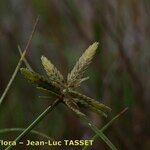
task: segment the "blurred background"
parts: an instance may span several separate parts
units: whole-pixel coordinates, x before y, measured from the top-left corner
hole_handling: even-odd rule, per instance
[[[1,0],[0,3],[0,94],[2,94],[18,62],[20,55],[17,46],[20,45],[22,49],[24,48],[32,29],[36,17],[40,14],[40,19],[31,45],[27,53],[26,57],[31,66],[38,72],[44,74],[40,58],[42,54],[50,59],[65,76],[71,69],[79,57],[89,45],[96,41],[100,42],[98,51],[95,58],[87,71],[87,75],[91,78],[81,86],[82,92],[111,107],[113,112],[109,114],[107,119],[90,112],[86,112],[92,121],[99,127],[101,127],[123,109],[127,107],[130,109],[110,127],[105,133],[117,148],[121,150],[150,150],[150,83],[150,22],[150,0],[144,0],[81,0],[5,0]],[[19,72],[0,108],[0,129],[6,128],[17,127],[26,128],[53,100],[53,98],[47,99],[42,99],[38,96],[45,95],[33,86],[26,82]],[[67,139],[90,139],[94,134],[69,110],[65,106],[60,105],[41,122],[35,129],[48,135],[58,140]],[[91,150],[105,149],[109,149],[102,140],[96,140]],[[13,132],[5,134],[0,134],[0,139],[14,139],[20,132]],[[29,135],[26,139],[44,139],[42,137]],[[50,149],[49,147],[39,147],[36,149]],[[82,149],[77,147],[72,148],[62,148],[63,149]],[[15,149],[30,149],[25,147],[19,147]]]

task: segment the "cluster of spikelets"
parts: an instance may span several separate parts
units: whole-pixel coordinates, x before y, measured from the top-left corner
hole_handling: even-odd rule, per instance
[[[88,47],[81,57],[79,59],[72,70],[68,75],[67,77],[67,81],[64,80],[63,76],[58,70],[51,62],[50,60],[43,56],[41,58],[42,64],[47,74],[48,78],[40,75],[37,73],[26,68],[21,68],[21,72],[25,77],[25,78],[33,84],[40,88],[47,90],[56,96],[67,106],[72,110],[79,115],[86,116],[80,110],[80,108],[85,108],[95,112],[104,116],[107,116],[107,114],[111,109],[103,104],[98,102],[91,98],[76,91],[75,92],[75,88],[79,87],[82,82],[88,79],[88,77],[84,77],[84,73],[90,63],[96,52],[97,46],[98,48],[98,44],[96,41],[95,43]]]

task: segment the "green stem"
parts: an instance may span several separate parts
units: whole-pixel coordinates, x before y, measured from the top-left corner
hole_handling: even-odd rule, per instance
[[[128,108],[126,108],[123,110],[118,114],[111,120],[103,127],[102,127],[101,131],[104,132],[107,128],[111,126],[114,121],[116,120],[128,110]],[[96,139],[96,136],[95,137]],[[94,140],[94,137],[93,138]]]
[[[114,121],[115,121],[129,109],[127,108],[126,108],[123,110],[118,114],[104,126],[99,130],[102,134],[107,128],[111,126]],[[91,139],[91,140],[95,141],[99,136],[99,134],[94,135]],[[86,150],[90,147],[88,146],[83,146],[85,147],[81,150]]]
[[[30,65],[25,57],[24,56],[23,60],[26,66],[29,70],[33,71],[32,67]],[[18,45],[18,49],[21,56],[22,56],[23,53],[22,52],[20,45]]]
[[[44,117],[48,115],[47,114],[51,111],[60,103],[60,99],[55,100],[52,104],[52,105],[49,106],[43,113],[38,116],[36,120],[31,123],[28,128],[23,131],[14,141],[17,143],[31,131]],[[10,150],[14,147],[12,145],[10,146],[9,146],[4,150]]]
[[[89,128],[95,132],[93,133],[97,133],[95,134],[104,141],[108,146],[111,150],[117,150],[117,149],[110,140],[106,137],[104,133],[100,130],[93,124],[88,120],[89,119],[85,117],[81,119],[85,119],[84,120]]]
[[[111,150],[117,150],[117,149],[113,143],[112,145],[112,143],[103,132],[102,132],[95,126],[91,125],[91,127],[90,127],[98,136],[100,138],[106,143]]]
[[[28,41],[24,50],[18,63],[13,74],[6,87],[0,99],[0,106],[7,93],[10,88],[10,87],[12,84],[19,70],[23,60],[29,47],[31,43],[31,41],[33,37],[35,31],[39,18],[40,17],[38,17],[35,22],[35,23],[33,27],[33,29],[31,33]]]
[[[21,132],[22,132],[26,129],[22,128],[5,128],[0,130],[0,134],[2,134],[10,132],[18,132],[16,131]],[[45,134],[35,130],[31,130],[31,133],[42,137],[50,140],[54,141],[54,139],[50,137]]]

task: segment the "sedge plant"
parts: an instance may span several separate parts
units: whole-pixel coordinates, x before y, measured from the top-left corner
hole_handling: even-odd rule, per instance
[[[107,117],[108,111],[109,113],[112,109],[103,104],[88,96],[81,93],[76,90],[81,84],[82,82],[87,80],[90,77],[85,77],[84,74],[86,70],[91,62],[96,52],[98,46],[98,42],[95,42],[85,50],[85,51],[79,59],[75,65],[72,70],[69,74],[68,74],[66,82],[63,76],[58,69],[54,66],[50,60],[49,60],[44,56],[41,57],[41,61],[44,69],[47,75],[47,76],[40,75],[40,74],[28,68],[21,68],[21,73],[29,82],[33,84],[39,89],[50,91],[48,92],[56,97],[56,99],[43,113],[38,116],[36,120],[31,123],[28,128],[23,131],[14,141],[18,142],[32,130],[43,118],[59,104],[62,103],[64,104],[75,113],[85,121],[89,128],[93,130],[111,149],[116,150],[116,148],[106,136],[101,132],[99,132],[99,129],[94,125],[91,122],[83,112],[81,112],[80,108],[85,108],[105,117]],[[10,150],[14,147],[10,146],[6,148],[6,150]],[[25,63],[25,58],[24,61]]]
[[[67,81],[66,82],[63,76],[58,69],[54,66],[50,60],[49,60],[44,56],[41,57],[42,64],[47,74],[47,77],[41,75],[27,68],[21,68],[21,72],[27,80],[33,84],[35,84],[37,88],[38,88],[49,91],[51,94],[55,95],[60,102],[64,104],[78,115],[82,116],[86,116],[80,110],[81,107],[92,110],[93,111],[97,113],[106,117],[108,112],[111,110],[109,107],[83,94],[82,94],[75,90],[78,86],[79,87],[82,82],[88,79],[88,77],[84,77],[84,73],[90,63],[96,52],[97,46],[98,48],[98,43],[96,42],[90,46],[89,47],[83,54],[79,59],[72,70],[68,75],[67,77]]]
[[[41,57],[41,61],[44,69],[47,75],[48,76],[45,76],[41,75],[32,69],[24,57],[27,49],[28,48],[28,44],[27,43],[27,47],[23,53],[21,53],[21,50],[19,46],[19,50],[21,54],[21,62],[24,61],[27,67],[28,68],[21,68],[21,73],[29,82],[33,84],[39,89],[45,90],[47,91],[52,95],[56,97],[56,98],[34,121],[25,129],[15,129],[17,128],[3,130],[0,132],[19,131],[23,131],[14,141],[18,142],[29,133],[34,133],[50,138],[44,134],[37,132],[33,130],[36,125],[44,119],[47,114],[55,108],[58,104],[62,103],[65,105],[75,113],[86,122],[87,126],[95,133],[95,136],[91,139],[97,139],[95,138],[99,137],[111,148],[109,149],[115,150],[117,149],[111,142],[103,132],[110,124],[110,123],[106,124],[106,126],[100,130],[95,126],[81,110],[81,108],[87,109],[96,113],[102,116],[107,117],[107,114],[112,110],[109,107],[99,102],[92,98],[77,91],[77,89],[81,84],[83,82],[90,78],[83,75],[91,62],[96,52],[98,46],[98,42],[96,42],[89,46],[79,59],[75,65],[72,70],[67,76],[66,81],[65,79],[58,69],[53,65],[51,61],[44,56]],[[13,148],[13,146],[10,146],[5,149],[9,150]],[[29,43],[30,43],[35,27],[34,27],[33,31],[30,38]],[[18,65],[17,72],[20,67],[21,64]],[[85,150],[88,147],[84,147]],[[14,78],[17,75],[15,74]],[[36,26],[37,22],[36,22],[35,26]],[[117,117],[115,119],[119,117],[117,115]],[[7,92],[6,90],[5,95]]]

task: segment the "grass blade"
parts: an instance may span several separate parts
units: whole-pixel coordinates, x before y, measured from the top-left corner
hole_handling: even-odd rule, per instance
[[[28,41],[24,50],[18,63],[13,74],[6,87],[0,99],[0,106],[7,93],[10,88],[10,87],[12,84],[19,70],[25,55],[27,50],[28,50],[29,47],[32,39],[37,25],[39,18],[40,17],[38,17],[35,22],[35,23],[33,27],[33,29],[31,33]]]
[[[32,67],[30,65],[25,57],[24,56],[23,60],[26,66],[29,70],[33,71]],[[22,52],[20,45],[18,45],[18,49],[20,54],[21,57],[23,53]]]
[[[0,134],[11,132],[18,132],[26,130],[23,128],[4,128],[6,129],[1,129],[0,132]],[[31,130],[31,133],[42,137],[50,140],[54,140],[54,139],[50,137],[45,134],[35,130]]]
[[[99,130],[102,134],[107,128],[111,126],[114,121],[115,121],[129,109],[127,108],[126,108],[122,111],[111,120],[104,126]],[[97,133],[96,135],[91,138],[91,140],[95,141],[99,136]],[[86,150],[90,147],[88,146],[83,146],[85,147],[81,150]],[[104,136],[104,138],[105,138],[105,137]]]
[[[110,126],[111,126],[114,121],[115,121],[129,109],[127,108],[126,108],[123,110],[118,114],[111,120],[100,130],[103,132]]]
[[[86,119],[87,120],[85,120],[89,128],[96,133],[96,135],[104,141],[108,146],[111,150],[117,150],[117,149],[109,139],[105,136],[103,132],[96,127],[96,126]]]
[[[29,133],[30,133],[30,132],[39,122],[45,118],[45,115],[46,117],[48,113],[52,111],[55,107],[57,105],[60,103],[60,100],[59,99],[55,100],[52,104],[53,105],[51,105],[41,114],[28,126],[29,127],[25,129],[14,141],[17,143],[24,137]],[[11,145],[9,146],[4,150],[10,150],[14,147]]]

